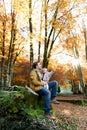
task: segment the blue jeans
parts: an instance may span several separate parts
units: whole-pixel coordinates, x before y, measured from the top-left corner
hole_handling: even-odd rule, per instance
[[[43,87],[41,88],[42,89],[37,92],[40,96],[44,96],[44,114],[48,114],[49,116],[50,112],[50,100],[54,99],[56,96],[56,95],[58,84],[56,80],[55,80],[48,82],[49,88],[49,90]]]

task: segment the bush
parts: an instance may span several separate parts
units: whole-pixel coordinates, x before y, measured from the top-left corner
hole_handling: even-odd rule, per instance
[[[42,111],[41,106],[38,108],[34,109],[30,109],[30,107],[27,103],[29,96],[25,88],[20,86],[14,86],[14,87],[9,90],[11,91],[0,91],[0,130],[31,130],[35,129],[36,130],[67,130],[76,130],[76,128],[74,124],[69,124],[61,122],[59,122],[56,120],[51,120],[47,118],[44,118],[44,116],[42,116],[43,110]]]

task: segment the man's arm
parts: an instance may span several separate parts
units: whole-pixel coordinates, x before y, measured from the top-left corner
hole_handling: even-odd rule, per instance
[[[36,79],[39,79],[37,77],[37,73],[33,71],[30,73],[30,79],[32,83],[36,86],[43,86],[44,84],[44,83]]]

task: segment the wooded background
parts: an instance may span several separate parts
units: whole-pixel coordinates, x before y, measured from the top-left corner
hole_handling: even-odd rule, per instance
[[[32,68],[32,66],[33,62],[38,60],[39,61],[43,63],[43,67],[47,67],[49,71],[50,70],[55,70],[55,74],[53,75],[53,79],[55,79],[61,84],[63,84],[64,80],[68,80],[73,81],[80,84],[82,88],[84,93],[86,92],[87,76],[86,74],[87,72],[86,66],[87,62],[87,23],[86,25],[87,19],[87,1],[85,0],[74,0],[76,1],[66,0],[63,1],[59,0],[19,0],[21,1],[15,0],[0,0],[0,87],[5,89],[15,84],[22,85],[28,84],[29,80],[29,73]]]

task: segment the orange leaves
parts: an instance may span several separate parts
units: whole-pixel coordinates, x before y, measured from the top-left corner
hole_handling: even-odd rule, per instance
[[[29,79],[29,62],[27,58],[25,57],[26,58],[19,57],[19,59],[17,61],[14,71],[13,84],[24,85],[28,83]]]
[[[57,5],[58,3],[58,8],[62,10],[66,7],[69,6],[70,2],[70,0],[63,0],[65,1],[58,0]]]

